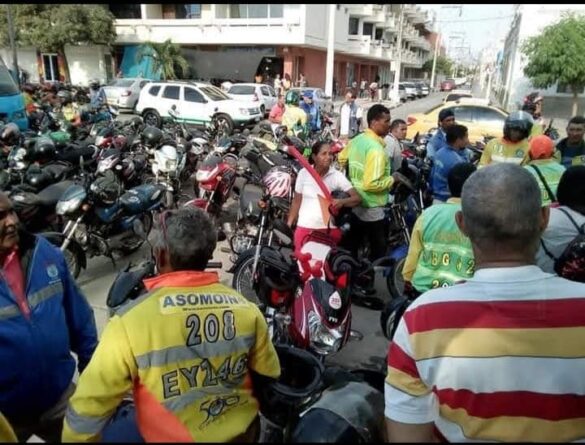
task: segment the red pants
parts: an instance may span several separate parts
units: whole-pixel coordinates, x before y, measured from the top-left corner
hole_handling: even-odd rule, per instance
[[[300,227],[297,227],[294,233],[294,244],[295,252],[298,252],[304,244],[306,242],[305,239],[308,235],[314,232],[318,232],[328,234],[332,239],[336,245],[340,242],[342,237],[342,233],[340,229],[336,228],[324,229],[312,229]]]

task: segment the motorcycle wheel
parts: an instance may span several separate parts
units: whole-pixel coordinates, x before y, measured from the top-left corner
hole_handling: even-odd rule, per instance
[[[402,297],[404,293],[404,280],[402,276],[402,273],[406,258],[404,256],[394,263],[386,279],[387,287],[393,299],[396,299]]]
[[[254,258],[253,254],[239,264],[233,273],[232,283],[232,287],[249,301],[257,305],[262,310],[264,305],[260,301],[252,285],[253,280],[252,273]]]
[[[69,245],[63,253],[67,266],[73,278],[77,279],[81,271],[81,267],[80,262],[75,253]],[[60,245],[56,247],[60,247]]]
[[[410,303],[406,297],[400,297],[400,298],[392,300],[386,304],[380,315],[380,323],[382,332],[388,340],[392,340],[396,329],[398,325],[397,321],[399,321]]]
[[[146,239],[143,239],[136,235],[136,239],[137,239],[135,243],[130,244],[122,249],[122,251],[126,256],[138,250],[146,241]],[[141,220],[144,226],[144,230],[147,238],[153,226],[153,218],[151,213],[146,213],[142,215]]]

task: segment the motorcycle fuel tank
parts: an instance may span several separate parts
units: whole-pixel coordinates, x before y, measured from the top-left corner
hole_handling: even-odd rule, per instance
[[[139,214],[152,209],[152,207],[160,203],[163,195],[161,187],[154,184],[142,184],[127,191],[121,196],[119,201],[127,213],[132,215]]]

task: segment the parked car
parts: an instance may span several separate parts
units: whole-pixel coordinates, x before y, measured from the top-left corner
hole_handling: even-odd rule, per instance
[[[456,83],[454,79],[447,79],[443,81],[442,81],[440,85],[440,91],[450,91],[456,88]]]
[[[137,103],[141,91],[144,86],[152,81],[142,78],[122,78],[112,80],[108,85],[104,87],[106,98],[108,104],[116,106],[121,109],[133,109]]]
[[[421,93],[421,97],[424,97],[429,95],[430,93],[430,89],[429,85],[422,81],[417,81],[419,82],[415,82],[415,86],[416,84],[417,88],[420,88]]]
[[[471,91],[471,90],[456,89],[458,90],[453,90],[444,98],[443,102],[449,102],[456,101],[463,98],[473,98]]]
[[[402,82],[401,84],[404,86],[407,98],[408,101],[408,99],[412,100],[416,99],[417,95],[417,93],[416,88],[414,84],[410,82]]]
[[[250,83],[243,83],[239,84],[234,84],[228,89],[227,94],[232,98],[239,101],[252,102],[258,104],[261,112],[264,115],[270,111],[277,101],[277,96],[275,90],[269,85]]]
[[[296,87],[290,89],[293,91],[297,91],[301,96],[304,91],[313,91],[313,99],[315,103],[319,105],[320,109],[329,112],[334,112],[334,104],[332,98],[329,96],[327,96],[323,89],[314,87],[306,87],[304,88]]]
[[[166,82],[153,82],[142,90],[136,107],[136,113],[141,115],[147,125],[161,126],[163,117],[169,117],[168,111],[176,104],[180,121],[199,127],[203,127],[214,118],[220,123],[226,126],[230,133],[236,128],[243,128],[252,127],[263,118],[263,116],[257,103],[234,100],[218,88],[208,83],[185,81],[170,81]]]
[[[400,102],[406,102],[408,99],[406,91],[406,87],[402,84],[399,84],[398,90]]]
[[[509,113],[496,106],[488,105],[487,101],[483,99],[471,99],[461,99],[455,102],[442,103],[423,113],[412,114],[407,117],[407,138],[413,138],[416,133],[423,134],[432,128],[437,127],[438,120],[438,116],[441,110],[450,108],[454,112],[456,123],[464,125],[468,128],[469,138],[471,143],[482,140],[484,136],[500,137],[503,133],[504,122]]]

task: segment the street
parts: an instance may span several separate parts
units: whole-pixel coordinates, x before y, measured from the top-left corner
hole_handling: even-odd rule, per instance
[[[355,340],[346,345],[341,352],[332,357],[330,362],[352,368],[363,367],[385,369],[385,358],[388,347],[388,342],[381,332],[379,320],[380,312],[353,305],[352,311],[353,315],[352,328],[363,334],[363,339],[359,341]],[[147,244],[141,250],[126,258],[119,260],[115,268],[108,258],[101,257],[88,260],[88,268],[81,273],[78,282],[88,299],[94,310],[97,325],[100,335],[108,319],[108,313],[106,305],[107,292],[117,273],[131,261],[136,263],[147,257],[151,251]],[[438,104],[442,100],[446,93],[432,93],[427,97],[403,104],[392,110],[391,114],[392,119],[399,118],[406,120],[407,115],[411,113],[423,112]],[[225,241],[218,244],[213,260],[223,262],[223,268],[219,272],[221,283],[231,285],[232,275],[225,272],[231,265],[228,254],[220,251],[222,246],[227,246]],[[390,298],[383,279],[379,279],[376,287],[380,294]],[[366,110],[373,103],[368,100],[357,100]],[[132,114],[121,114],[121,119],[129,119]]]

